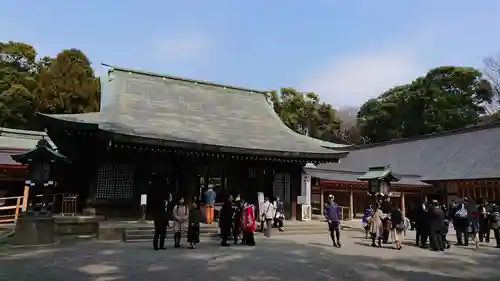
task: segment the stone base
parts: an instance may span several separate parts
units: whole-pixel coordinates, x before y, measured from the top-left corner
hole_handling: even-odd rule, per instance
[[[301,205],[301,216],[300,220],[303,221],[307,221],[311,220],[312,214],[312,206],[310,205]]]
[[[54,244],[56,242],[55,231],[56,226],[54,216],[39,216],[34,214],[30,212],[26,212],[21,216],[19,217],[16,224],[15,233],[12,240],[12,245],[23,246],[46,245]]]

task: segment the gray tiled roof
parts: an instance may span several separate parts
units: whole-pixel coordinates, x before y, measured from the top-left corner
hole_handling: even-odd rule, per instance
[[[37,142],[43,138],[47,139],[54,148],[55,146],[48,137],[45,132],[24,130],[13,129],[0,127],[0,149],[28,150],[33,149],[36,147]]]
[[[107,93],[106,104],[99,113],[66,115],[55,115],[50,117],[77,122],[97,124],[101,130],[124,135],[164,140],[182,143],[191,143],[252,150],[279,152],[291,157],[313,156],[323,159],[329,158],[333,159],[345,156],[344,152],[331,150],[346,147],[344,145],[325,142],[297,134],[283,124],[266,99],[265,93],[227,86],[217,85],[209,83],[115,68],[112,74],[110,89],[112,93]]]
[[[420,138],[395,141],[358,147],[351,150],[347,158],[341,159],[340,163],[324,164],[317,166],[323,170],[365,172],[369,167],[390,165],[390,167],[395,174],[401,174],[420,175],[423,180],[481,179],[500,178],[500,126],[496,124],[488,126],[470,128],[457,131],[425,136]]]
[[[344,182],[356,182],[361,183],[363,182],[357,179],[365,173],[363,172],[352,172],[340,171],[324,170],[316,168],[306,168],[305,170],[313,177],[325,180],[339,181]],[[392,184],[399,185],[413,185],[426,186],[427,184],[420,181],[422,179],[418,176],[406,175],[396,175],[399,179],[399,181]]]
[[[0,164],[5,165],[20,165],[10,157],[11,155],[18,154],[24,151],[26,151],[36,148],[37,142],[43,138],[47,139],[52,146],[55,147],[48,137],[45,132],[34,131],[13,129],[0,127]]]

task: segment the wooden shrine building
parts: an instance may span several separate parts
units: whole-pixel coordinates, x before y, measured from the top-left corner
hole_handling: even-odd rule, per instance
[[[372,167],[382,166],[388,167],[399,180],[392,183],[390,192],[393,201],[401,205],[403,210],[409,208],[412,204],[420,201],[424,195],[431,195],[446,203],[460,199],[466,196],[473,200],[479,198],[497,202],[500,198],[500,148],[497,143],[500,138],[500,124],[492,124],[412,138],[346,148],[349,152],[349,156],[336,163],[318,165],[314,168],[307,168],[308,173],[312,176],[313,208],[321,210],[321,205],[313,202],[323,202],[326,194],[334,194],[342,206],[350,207],[350,218],[362,215],[365,206],[370,200],[367,194],[367,182],[358,179]]]
[[[265,92],[114,67],[109,72],[109,78],[104,81],[100,112],[83,114],[39,115],[50,138],[58,146],[58,151],[71,160],[64,177],[59,183],[66,190],[79,194],[79,208],[82,213],[103,215],[109,218],[139,218],[141,194],[166,197],[168,193],[185,196],[188,201],[195,196],[199,198],[208,182],[215,183],[218,201],[238,192],[248,200],[256,202],[258,192],[282,198],[288,218],[295,218],[304,212],[298,212],[297,198],[308,193],[302,190],[303,166],[307,163],[333,163],[346,156],[347,152],[339,150],[344,146],[321,141],[297,134],[284,125],[275,113]]]

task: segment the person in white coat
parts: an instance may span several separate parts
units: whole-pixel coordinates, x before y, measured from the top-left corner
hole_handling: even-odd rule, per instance
[[[273,221],[275,217],[276,211],[276,206],[274,202],[270,202],[269,198],[265,196],[264,202],[262,210],[262,221],[265,225],[264,226],[264,234],[266,237],[270,237],[272,228]]]

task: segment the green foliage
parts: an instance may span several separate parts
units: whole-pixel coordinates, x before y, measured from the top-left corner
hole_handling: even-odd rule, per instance
[[[269,98],[273,105],[275,112],[288,127],[298,133],[311,136],[312,137],[328,141],[332,141],[336,137],[336,133],[339,128],[340,121],[336,116],[336,112],[331,105],[321,102],[319,98],[315,93],[309,92],[299,92],[292,88],[282,88],[279,93],[275,91],[271,91]]]
[[[31,46],[25,43],[11,41],[4,43],[0,42],[0,126],[4,127],[24,129],[36,129],[35,115],[37,111],[47,113],[79,113],[97,111],[99,106],[99,81],[95,77],[88,58],[80,51],[75,49],[65,50],[58,54],[56,58],[44,57],[37,61],[37,51]]]
[[[99,91],[99,81],[95,78],[93,70],[88,59],[80,50],[74,49],[70,49],[60,52],[55,59],[51,61],[45,71],[41,72],[39,82],[39,92],[41,111],[49,113],[60,114],[89,112],[98,111]]]
[[[486,105],[491,103],[493,97],[492,88],[489,82],[483,78],[481,72],[473,68],[465,67],[444,66],[432,69],[423,77],[419,77],[411,83],[393,88],[384,93],[376,99],[371,99],[364,104],[358,113],[358,124],[361,134],[366,137],[372,142],[379,142],[404,137],[412,137],[420,135],[461,128],[477,124],[481,115],[486,113]]]

